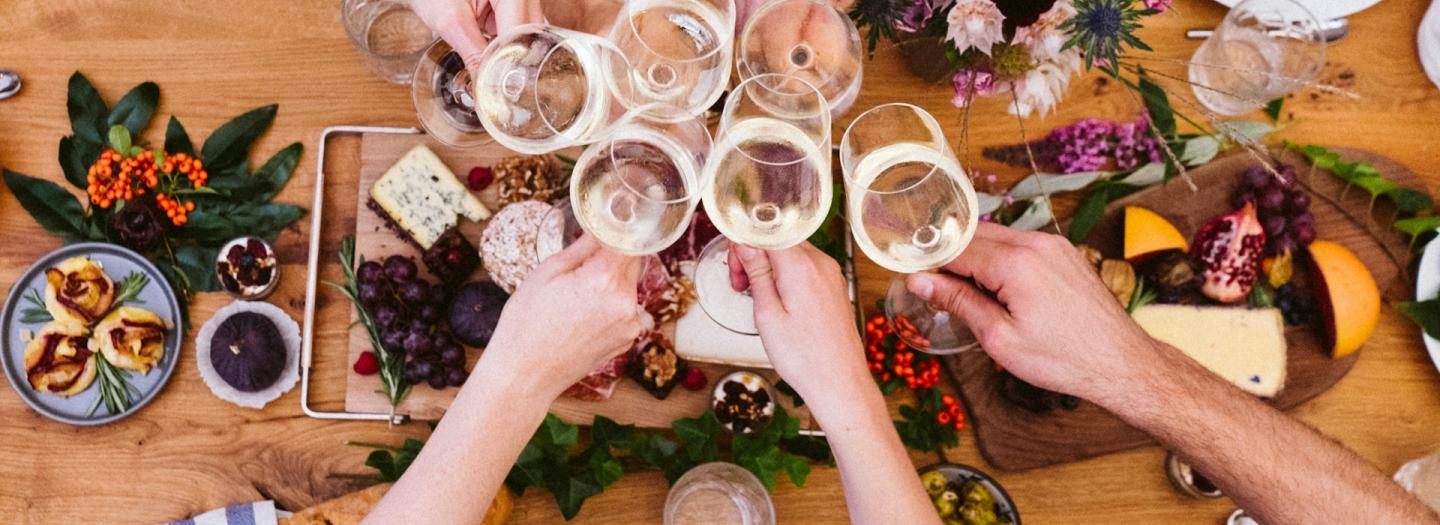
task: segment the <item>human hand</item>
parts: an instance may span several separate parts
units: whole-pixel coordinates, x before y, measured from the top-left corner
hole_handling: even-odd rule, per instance
[[[469,67],[477,67],[479,61],[492,37],[519,25],[541,22],[543,18],[538,1],[534,0],[410,0],[411,8],[423,22],[433,30],[455,50]]]
[[[986,352],[999,364],[1018,377],[1044,388],[1099,402],[1125,383],[1124,378],[1145,368],[1145,362],[1156,355],[1157,344],[1126,313],[1100,281],[1094,269],[1065,238],[1055,235],[1020,231],[989,223],[981,223],[971,244],[961,256],[944,267],[954,275],[919,273],[908,276],[907,288],[937,308],[958,314],[975,334]],[[993,295],[956,276],[972,278]]]
[[[641,259],[613,252],[586,235],[564,250],[546,259],[530,273],[505,306],[496,330],[477,367],[486,367],[486,374],[471,374],[525,379],[537,394],[548,400],[556,397],[568,387],[629,347],[643,327],[643,309],[636,301],[636,289],[643,263]]]
[[[736,18],[736,26],[735,30],[737,35],[751,15],[763,5],[773,0],[735,0]],[[855,3],[855,0],[828,0],[830,4],[843,13],[848,14]]]
[[[873,390],[844,277],[835,261],[808,243],[777,251],[765,251],[732,243],[730,247],[730,262],[732,285],[737,290],[749,289],[754,301],[755,322],[769,359],[777,372],[812,405],[825,405],[827,400],[839,402],[854,398],[845,390],[859,385]]]

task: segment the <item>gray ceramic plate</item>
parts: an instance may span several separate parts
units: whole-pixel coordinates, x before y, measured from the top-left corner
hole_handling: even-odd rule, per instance
[[[0,314],[0,358],[3,362],[7,380],[23,400],[39,413],[58,421],[74,425],[101,425],[124,418],[144,407],[159,393],[170,378],[177,364],[183,336],[179,305],[173,292],[164,277],[154,265],[133,251],[117,245],[104,243],[80,243],[65,246],[39,259],[16,280]],[[23,297],[34,289],[43,295],[45,286],[45,271],[66,259],[84,255],[100,263],[109,277],[116,283],[135,270],[149,275],[150,282],[140,293],[137,302],[128,303],[154,312],[173,326],[165,337],[165,353],[158,364],[144,375],[129,370],[130,383],[141,392],[128,411],[110,415],[102,402],[93,415],[87,412],[99,397],[98,379],[84,391],[68,398],[32,390],[25,375],[23,330],[38,333],[43,323],[28,324],[21,322],[22,311],[31,305]]]
[[[969,481],[976,481],[990,492],[995,502],[995,512],[998,518],[1013,525],[1021,525],[1020,516],[1011,497],[997,481],[978,469],[967,465],[948,463],[939,463],[920,468],[917,472],[921,475],[931,471],[940,471],[949,482],[961,485]]]

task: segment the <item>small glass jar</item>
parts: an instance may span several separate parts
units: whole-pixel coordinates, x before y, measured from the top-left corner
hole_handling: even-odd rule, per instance
[[[716,382],[712,395],[712,406],[717,418],[725,429],[736,434],[748,434],[766,426],[773,418],[778,400],[775,390],[768,380],[756,373],[742,370],[726,375]]]
[[[236,238],[223,245],[217,256],[215,267],[217,278],[226,292],[233,297],[243,300],[261,300],[269,296],[278,286],[280,268],[273,247],[261,238],[245,236]]]

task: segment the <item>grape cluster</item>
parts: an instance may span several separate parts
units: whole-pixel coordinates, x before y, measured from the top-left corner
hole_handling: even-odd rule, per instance
[[[426,382],[436,390],[463,384],[468,374],[465,370],[465,350],[441,327],[449,294],[444,286],[433,285],[418,276],[418,268],[413,258],[393,254],[382,263],[367,261],[358,268],[357,276],[360,298],[379,331],[382,346],[389,352],[404,355],[406,360],[402,374],[405,381],[412,385]]]
[[[1271,255],[1295,251],[1310,244],[1316,237],[1313,215],[1309,212],[1310,198],[1307,192],[1296,183],[1296,169],[1289,165],[1276,166],[1278,177],[1263,166],[1254,166],[1244,172],[1240,185],[1232,196],[1231,205],[1238,209],[1248,202],[1254,203],[1267,238],[1266,252]]]
[[[1292,283],[1288,283],[1276,289],[1274,305],[1281,310],[1285,323],[1294,326],[1307,326],[1316,322],[1319,318],[1319,311],[1318,304],[1310,297],[1304,294]]]

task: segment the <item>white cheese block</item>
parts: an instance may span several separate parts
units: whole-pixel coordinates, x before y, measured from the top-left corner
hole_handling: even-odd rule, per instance
[[[477,222],[490,218],[490,212],[479,200],[429,148],[422,144],[416,146],[399,159],[371,188],[371,197],[422,249],[429,249],[445,231],[456,225],[459,214]]]
[[[1247,392],[1263,397],[1274,397],[1283,387],[1287,363],[1283,316],[1277,308],[1253,309],[1226,307],[1200,307],[1173,305],[1148,305],[1138,309],[1131,315],[1152,337],[1175,347],[1208,369]]]
[[[682,358],[692,361],[758,368],[773,368],[759,336],[741,334],[727,329],[712,319],[699,304],[691,303],[685,315],[676,320],[675,335],[675,351]],[[680,263],[680,269],[684,274],[693,278],[695,264],[691,262]]]

